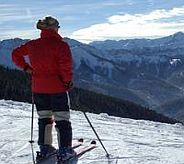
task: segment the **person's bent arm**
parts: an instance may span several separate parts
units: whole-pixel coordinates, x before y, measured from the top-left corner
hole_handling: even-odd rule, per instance
[[[29,72],[30,73],[29,71],[33,70],[32,69],[30,65],[25,61],[24,56],[26,56],[28,53],[27,44],[23,44],[25,45],[21,45],[21,46],[14,49],[12,53],[12,60],[17,66],[25,71]]]

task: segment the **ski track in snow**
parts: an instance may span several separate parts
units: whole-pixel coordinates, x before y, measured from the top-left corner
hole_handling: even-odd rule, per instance
[[[105,152],[97,141],[98,147],[94,150],[83,155],[77,164],[150,164],[184,164],[184,128],[182,125],[178,124],[173,125],[149,121],[128,119],[109,116],[106,114],[101,114],[99,115],[87,113],[92,123],[109,153],[112,155],[112,159],[108,160],[105,156]],[[31,109],[31,104],[16,102],[9,100],[0,100],[0,164],[32,164],[31,148],[29,143],[30,137]],[[77,111],[71,111],[71,118],[73,129],[73,133],[74,139],[84,138],[85,144],[96,138],[93,132],[82,113]],[[37,115],[35,111],[34,130],[34,139],[36,142],[38,133],[37,124]],[[56,132],[53,130],[54,140],[54,145],[57,146],[56,137]],[[34,147],[35,151],[39,149],[35,142]],[[119,160],[116,160],[117,156]]]

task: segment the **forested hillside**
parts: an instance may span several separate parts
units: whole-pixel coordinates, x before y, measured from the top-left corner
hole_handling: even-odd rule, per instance
[[[143,107],[134,103],[111,97],[100,94],[82,89],[76,88],[75,88],[70,92],[72,109],[76,110],[92,112],[93,113],[108,113],[106,114],[122,117],[137,119],[143,119],[162,122],[173,123],[177,122],[177,121],[156,113],[156,112]],[[0,66],[0,99],[8,99],[25,102],[30,102],[31,104],[31,76],[26,73],[18,70],[14,70],[6,68],[2,66]]]

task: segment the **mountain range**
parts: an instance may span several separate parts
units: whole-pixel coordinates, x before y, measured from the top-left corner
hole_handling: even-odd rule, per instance
[[[93,42],[89,44],[84,44],[72,39],[65,38],[65,41],[68,42],[71,48],[74,61],[74,80],[76,85],[86,89],[112,96],[131,101],[153,109],[166,115],[183,121],[184,119],[183,105],[177,105],[184,97],[184,46],[184,33],[179,32],[169,36],[156,39],[132,39],[115,41],[111,40]],[[11,51],[17,46],[28,41],[17,38],[14,39],[4,40],[0,42],[0,64],[4,65],[11,68],[15,68],[11,60]],[[172,107],[173,112],[170,112]]]

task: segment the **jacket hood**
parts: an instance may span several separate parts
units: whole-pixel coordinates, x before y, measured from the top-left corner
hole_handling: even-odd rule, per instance
[[[56,37],[57,38],[61,40],[62,40],[62,37],[55,31],[51,29],[46,29],[42,30],[40,35],[42,39],[43,38]]]

